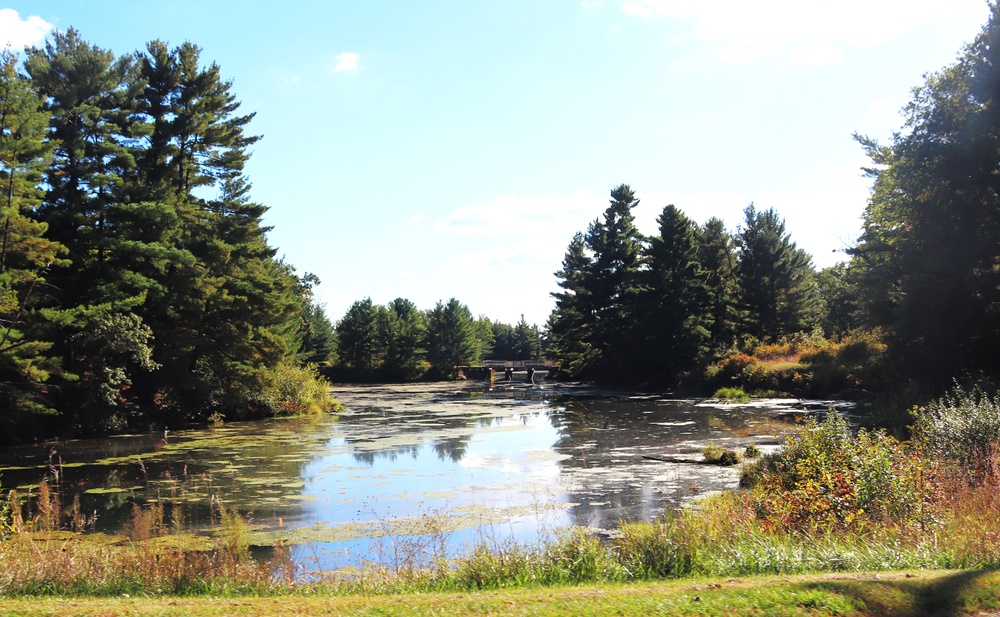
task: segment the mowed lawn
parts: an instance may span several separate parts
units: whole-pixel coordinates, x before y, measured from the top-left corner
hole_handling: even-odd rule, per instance
[[[668,615],[751,616],[816,615],[860,616],[889,615],[919,616],[1000,615],[1000,571],[920,571],[914,572],[823,574],[819,575],[706,580],[684,580],[642,584],[577,586],[464,593],[409,593],[393,595],[339,595],[299,593],[270,597],[118,597],[114,598],[60,597],[0,598],[0,615],[35,616],[239,616],[264,615],[299,617],[310,615],[376,616],[453,616],[492,615],[508,617],[528,616],[603,617]]]

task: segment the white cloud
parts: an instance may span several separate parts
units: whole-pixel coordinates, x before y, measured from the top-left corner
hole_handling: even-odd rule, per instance
[[[945,3],[935,0],[840,0],[836,2],[820,0],[758,0],[750,3],[745,0],[627,0],[620,8],[625,15],[647,18],[654,16],[667,19],[682,29],[684,34],[706,43],[727,46],[726,50],[715,55],[724,61],[744,62],[767,57],[781,57],[797,65],[814,66],[842,62],[845,47],[863,47],[892,41],[917,28],[946,21],[965,23],[974,15],[981,22],[985,15],[986,4],[979,0],[955,0]]]
[[[22,20],[15,9],[0,9],[0,44],[18,50],[27,46],[40,44],[48,33],[53,30],[54,26],[38,16],[32,16]]]
[[[516,243],[522,239],[561,238],[567,244],[575,231],[581,230],[606,207],[607,199],[586,190],[579,190],[567,197],[559,193],[543,196],[502,196],[490,202],[459,208],[435,224],[434,231],[462,235],[497,236]]]
[[[334,72],[354,71],[358,69],[359,54],[355,52],[344,52],[335,56],[336,63],[333,69]]]

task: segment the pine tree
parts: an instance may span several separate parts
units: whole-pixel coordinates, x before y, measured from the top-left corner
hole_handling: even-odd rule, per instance
[[[631,373],[641,361],[643,343],[637,326],[638,320],[635,310],[640,292],[639,272],[642,265],[643,244],[644,239],[635,226],[632,211],[639,203],[630,187],[622,184],[611,191],[611,204],[605,211],[603,218],[593,221],[584,238],[586,246],[592,256],[585,282],[591,302],[591,338],[596,355],[592,375],[596,380],[619,383],[633,379]]]
[[[658,219],[659,234],[651,239],[648,255],[649,269],[645,271],[646,281],[640,299],[642,327],[648,350],[645,360],[646,374],[660,385],[673,384],[681,373],[691,369],[705,352],[710,333],[711,317],[708,310],[710,297],[707,273],[703,270],[698,257],[697,226],[675,206],[667,205]]]
[[[785,335],[811,330],[818,322],[819,302],[810,255],[797,247],[785,230],[785,223],[772,208],[759,213],[751,203],[744,211],[745,223],[739,232],[737,241],[740,249],[737,271],[743,304],[748,313],[748,330],[760,340],[776,340]]]
[[[446,303],[438,301],[434,308],[428,312],[427,325],[427,357],[436,375],[441,377],[448,376],[456,366],[474,364],[481,359],[483,344],[479,336],[479,330],[470,310],[456,299],[452,298]]]
[[[887,147],[865,137],[858,138],[873,163],[869,173],[875,180],[858,246],[853,251],[852,267],[860,274],[864,307],[868,320],[887,329],[890,335],[890,352],[907,375],[944,386],[956,375],[966,371],[1000,375],[1000,281],[998,237],[1000,233],[1000,192],[996,173],[1000,158],[1000,6],[990,2],[990,18],[979,34],[963,51],[955,63],[927,76],[906,109],[906,124]]]
[[[114,299],[118,291],[116,271],[105,263],[114,248],[115,233],[109,222],[109,212],[121,201],[124,177],[134,169],[134,142],[147,128],[134,107],[139,88],[133,57],[115,58],[112,52],[87,44],[74,28],[64,32],[55,32],[43,48],[33,48],[26,51],[25,70],[44,98],[51,117],[50,143],[54,145],[54,158],[46,173],[47,194],[39,215],[49,226],[49,236],[68,247],[71,270],[61,273],[60,288],[68,298],[93,303]]]
[[[64,421],[79,430],[121,430],[142,412],[131,388],[134,380],[159,367],[150,357],[153,332],[132,310],[143,302],[150,287],[149,267],[168,248],[149,236],[158,234],[161,227],[145,218],[132,227],[143,235],[130,234],[128,206],[122,206],[124,178],[134,171],[134,142],[147,128],[134,108],[139,88],[133,57],[115,58],[112,52],[87,44],[73,28],[64,33],[56,32],[45,46],[26,51],[25,70],[44,98],[50,117],[49,143],[54,146],[53,162],[46,171],[46,197],[36,216],[47,224],[49,236],[67,246],[69,259],[52,271],[56,299],[73,317],[61,323],[57,346],[66,376],[54,384],[58,405],[63,411]]]
[[[732,235],[727,231],[724,223],[721,219],[712,217],[703,225],[698,235],[699,249],[698,259],[707,276],[707,283],[710,294],[710,300],[707,312],[710,319],[710,341],[714,354],[721,354],[735,345],[740,324],[743,320],[738,307],[739,286],[736,276],[737,256]]]
[[[385,348],[384,374],[387,379],[407,381],[419,378],[422,373],[422,365],[426,352],[423,347],[426,331],[423,316],[414,303],[404,298],[396,298],[388,304],[382,329]]]
[[[571,240],[562,263],[562,269],[554,274],[562,291],[554,292],[555,306],[548,319],[547,328],[549,335],[547,352],[550,356],[561,359],[563,370],[574,376],[587,376],[595,361],[593,336],[594,318],[592,293],[587,284],[591,264],[583,234],[578,232]]]
[[[336,353],[336,337],[334,327],[326,315],[325,307],[314,300],[308,303],[303,312],[303,319],[302,340],[297,353],[300,362],[307,365],[315,365],[321,367],[327,367],[332,364]]]
[[[358,378],[370,379],[374,372],[382,363],[385,356],[385,352],[380,325],[384,308],[375,306],[369,297],[354,303],[336,326],[336,332],[338,344],[337,353],[341,367],[351,370]]]
[[[541,358],[542,352],[541,335],[537,326],[528,324],[522,314],[518,322],[513,328],[513,354],[509,359],[520,360],[535,360]]]
[[[59,367],[59,361],[49,353],[52,346],[52,321],[59,316],[56,312],[39,310],[46,306],[49,293],[47,274],[49,268],[64,264],[65,247],[46,238],[47,225],[31,218],[41,201],[42,192],[39,188],[51,153],[51,144],[46,141],[48,114],[41,109],[41,100],[28,81],[18,75],[15,56],[8,51],[0,54],[0,185],[4,189],[0,198],[0,414],[8,426],[25,420],[24,414],[50,409],[45,383]]]

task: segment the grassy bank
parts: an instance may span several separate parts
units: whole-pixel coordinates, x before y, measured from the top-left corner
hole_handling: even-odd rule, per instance
[[[319,615],[404,617],[489,615],[559,617],[608,617],[660,615],[740,616],[827,615],[870,617],[885,615],[904,616],[950,616],[990,614],[1000,609],[1000,573],[979,571],[880,573],[688,580],[622,585],[595,585],[489,591],[474,593],[414,593],[375,595],[336,595],[308,593],[266,597],[121,597],[96,599],[75,597],[15,598],[0,599],[0,615],[60,617],[83,615],[98,617],[129,616],[294,616]]]

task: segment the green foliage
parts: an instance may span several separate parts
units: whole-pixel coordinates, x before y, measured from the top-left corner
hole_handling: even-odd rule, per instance
[[[740,251],[737,272],[743,305],[747,311],[748,331],[761,340],[775,340],[784,335],[810,330],[815,323],[819,313],[819,298],[809,255],[797,247],[785,230],[784,222],[773,209],[758,212],[752,204],[744,210],[745,218],[744,226],[739,232],[737,240]]]
[[[379,335],[379,310],[368,297],[354,303],[336,326],[337,350],[339,361],[345,367],[353,369],[362,375],[369,374],[381,363],[384,342]]]
[[[995,185],[995,171],[1000,161],[1000,117],[997,113],[1000,54],[996,41],[1000,28],[1000,6],[990,2],[990,18],[974,41],[965,47],[955,63],[927,76],[905,109],[906,123],[887,146],[860,135],[858,139],[872,163],[869,175],[875,180],[852,264],[860,275],[861,296],[873,324],[887,329],[893,361],[905,375],[945,388],[950,379],[967,371],[1000,375],[1000,357],[995,353],[1000,341],[1000,271],[995,267],[1000,257],[996,238],[1000,228],[1000,200]]]
[[[303,323],[300,343],[297,354],[298,359],[305,364],[311,364],[322,367],[331,365],[336,351],[336,335],[334,327],[326,315],[325,307],[312,301],[306,305],[303,311],[302,318]]]
[[[682,373],[688,370],[707,352],[710,336],[711,318],[708,312],[711,294],[708,285],[708,275],[699,262],[696,225],[673,205],[667,205],[658,219],[660,235],[651,238],[648,250],[648,269],[644,271],[646,281],[639,293],[639,329],[646,344],[643,361],[635,368],[654,383],[661,385],[674,385]]]
[[[849,528],[864,522],[904,526],[919,523],[922,512],[923,496],[920,483],[924,468],[918,457],[905,451],[895,439],[880,432],[861,431],[854,437],[845,419],[832,409],[822,423],[811,420],[802,434],[789,437],[784,448],[753,463],[745,471],[740,484],[752,488],[754,505],[758,518],[776,528],[815,532]]]
[[[313,365],[301,366],[288,360],[266,370],[261,375],[262,383],[256,393],[248,393],[248,399],[254,404],[259,406],[258,415],[268,416],[313,414],[328,412],[334,409],[337,404],[330,394],[330,384],[318,374],[317,368]]]
[[[710,296],[708,311],[710,315],[710,340],[713,353],[719,353],[734,346],[740,323],[744,320],[738,305],[739,288],[736,273],[737,255],[733,236],[727,231],[723,220],[713,217],[703,225],[698,234],[698,258],[707,278],[707,283]]]
[[[683,521],[675,517],[669,517],[660,521],[649,523],[622,523],[614,540],[613,550],[617,560],[630,578],[642,580],[686,576],[693,570],[695,553],[686,538],[683,528]]]
[[[748,393],[737,387],[723,387],[718,389],[713,393],[712,398],[724,400],[731,403],[745,403],[750,401],[751,397]]]
[[[76,411],[68,410],[66,415],[74,418],[77,426],[107,431],[120,430],[133,424],[134,418],[141,412],[133,398],[127,395],[133,384],[132,375],[157,369],[159,365],[152,359],[153,332],[136,314],[112,311],[109,306],[97,307],[79,320],[79,325],[66,339],[67,367],[77,375],[72,389],[78,398]]]
[[[486,335],[486,329],[476,323],[469,308],[453,297],[446,303],[440,301],[427,314],[427,358],[435,372],[441,377],[448,377],[456,366],[475,364],[481,359],[484,345],[482,337]]]
[[[924,444],[931,453],[954,462],[971,473],[977,482],[1000,479],[1000,395],[987,393],[978,385],[968,389],[956,384],[950,393],[926,405],[913,410],[916,420],[913,428],[914,436]]]
[[[410,381],[420,378],[427,368],[424,366],[426,327],[423,316],[415,304],[405,298],[398,298],[389,303],[384,314],[382,327],[386,356],[383,365],[385,378],[394,381]]]
[[[3,188],[0,204],[0,419],[6,424],[15,424],[23,420],[27,412],[43,412],[50,409],[45,383],[60,370],[58,359],[51,351],[55,338],[51,330],[59,318],[58,311],[47,310],[45,289],[50,267],[64,264],[65,247],[47,238],[47,225],[33,218],[43,196],[39,187],[53,147],[46,141],[48,116],[41,108],[41,100],[30,84],[17,73],[15,56],[8,50],[0,55],[0,184]]]
[[[552,350],[564,357],[566,370],[572,375],[607,382],[624,383],[635,378],[633,371],[637,365],[641,366],[645,348],[638,325],[637,308],[641,289],[640,272],[644,257],[644,239],[635,226],[632,210],[639,204],[631,187],[622,184],[611,191],[611,201],[602,218],[592,221],[586,233],[575,236],[567,252],[561,271],[556,273],[563,291],[555,293],[556,307],[547,325],[553,337]]]

